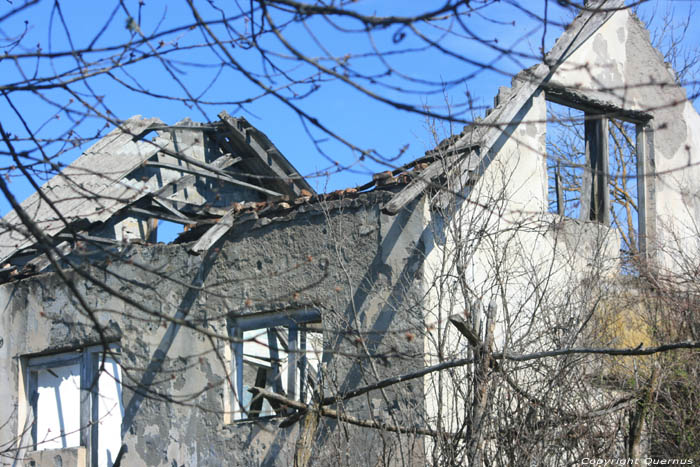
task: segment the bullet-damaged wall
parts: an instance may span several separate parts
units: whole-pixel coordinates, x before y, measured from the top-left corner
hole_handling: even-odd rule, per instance
[[[422,339],[405,339],[406,327],[421,327],[420,293],[423,252],[419,240],[424,223],[421,209],[410,209],[395,217],[382,215],[378,208],[391,194],[379,192],[323,203],[300,206],[285,217],[257,220],[239,224],[203,256],[190,255],[186,245],[130,245],[107,260],[84,264],[83,270],[93,281],[72,270],[65,274],[92,311],[86,314],[73,293],[55,272],[5,284],[0,289],[3,346],[0,350],[0,374],[8,384],[2,394],[8,402],[0,407],[0,418],[7,422],[0,430],[4,445],[24,447],[32,440],[27,432],[19,443],[28,411],[21,367],[24,357],[84,348],[104,340],[120,344],[123,387],[123,465],[292,465],[300,423],[279,430],[279,420],[230,422],[231,397],[227,318],[234,314],[315,307],[321,312],[323,323],[325,397],[396,374],[402,374],[422,363]],[[346,425],[322,418],[313,460],[319,465],[373,463],[388,450],[422,465],[421,438]],[[359,398],[342,404],[342,410],[358,418],[392,420],[405,426],[420,424],[422,385],[415,381],[387,389],[388,399]],[[13,453],[22,458],[29,452],[21,448]],[[94,321],[100,322],[102,337],[95,330]],[[386,355],[401,355],[388,361]]]

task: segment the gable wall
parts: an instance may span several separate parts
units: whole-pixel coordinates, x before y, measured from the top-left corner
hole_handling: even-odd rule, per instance
[[[598,101],[612,104],[620,108],[647,112],[653,117],[649,124],[653,132],[653,158],[646,169],[654,188],[649,197],[649,216],[656,229],[656,242],[651,239],[650,251],[656,251],[661,265],[674,268],[675,256],[682,252],[697,256],[698,221],[700,217],[700,185],[700,117],[686,97],[686,91],[676,84],[674,72],[665,64],[661,55],[649,42],[649,34],[637,17],[625,10],[616,13],[599,30],[596,34],[571,55],[552,77],[551,83],[577,89]]]
[[[525,353],[566,347],[587,336],[578,332],[589,323],[598,302],[615,293],[614,278],[619,272],[620,241],[617,232],[601,224],[561,218],[548,212],[546,161],[546,100],[540,90],[527,103],[486,158],[474,187],[455,187],[466,194],[466,200],[457,199],[442,212],[433,210],[426,273],[427,280],[426,321],[436,326],[425,340],[426,362],[431,364],[473,355],[465,339],[447,319],[453,314],[463,315],[485,336],[486,311],[491,302],[495,311],[494,350]],[[697,115],[689,104],[671,105],[686,98],[684,92],[676,86],[658,53],[650,47],[638,20],[625,11],[617,12],[555,72],[549,83],[575,88],[594,102],[611,104],[620,108],[651,113],[657,173],[673,169],[674,176],[656,175],[656,192],[651,192],[658,208],[650,213],[657,221],[660,242],[667,242],[671,231],[695,220],[694,204],[680,203],[684,190],[678,179],[695,177],[696,167],[688,167],[689,151],[684,147],[699,148],[689,127],[699,128]],[[439,379],[435,374],[425,377],[426,409],[434,424],[440,418],[443,428],[460,428],[470,404],[453,394],[470,395],[463,382],[473,377],[473,367],[464,366]],[[554,374],[556,362],[542,361],[520,372],[513,367],[512,378],[533,394],[555,397],[577,407],[576,394],[555,394],[555,389],[542,390],[537,374]],[[557,452],[551,460],[554,465],[567,457],[574,463],[582,452]],[[669,83],[667,87],[643,85],[650,80]],[[594,362],[577,370],[596,372]],[[504,400],[512,400],[507,388],[502,388]],[[601,404],[613,394],[598,394]],[[489,397],[499,401],[499,389]]]

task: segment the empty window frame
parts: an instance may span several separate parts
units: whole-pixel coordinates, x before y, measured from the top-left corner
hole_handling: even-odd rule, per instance
[[[283,395],[289,399],[308,402],[318,381],[318,368],[321,361],[323,337],[320,324],[321,320],[320,313],[316,310],[296,310],[248,315],[231,318],[230,333],[235,340],[232,344],[232,367],[234,420],[243,420],[282,415],[288,412],[281,405],[260,395],[255,388],[260,388]]]
[[[608,150],[609,158],[608,163],[610,203],[610,225],[618,231],[620,239],[620,248],[624,260],[631,260],[639,254],[639,225],[639,195],[638,186],[639,178],[638,174],[637,133],[637,125],[620,119],[608,118]],[[629,261],[623,261],[625,265]]]
[[[646,166],[649,158],[651,130],[642,123],[609,117],[605,113],[580,110],[547,100],[547,164],[549,200],[549,211],[560,215],[609,225],[619,232],[623,258],[630,259],[645,251],[645,239],[649,234],[645,203],[649,183]]]
[[[105,354],[103,346],[96,346],[76,351],[37,357],[27,359],[26,371],[28,392],[27,396],[32,414],[32,442],[34,450],[57,449],[85,446],[91,458],[90,465],[108,467],[114,464],[121,448],[121,424],[124,410],[122,400],[121,369],[118,359],[118,346],[111,344],[109,353]]]
[[[547,101],[547,119],[546,138],[548,186],[549,211],[567,217],[580,218],[581,195],[585,170],[587,166],[586,161],[584,125],[585,115],[583,111]]]

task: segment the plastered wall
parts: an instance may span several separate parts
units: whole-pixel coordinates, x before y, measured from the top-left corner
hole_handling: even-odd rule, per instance
[[[380,215],[379,204],[388,194],[379,193],[301,208],[286,218],[240,224],[205,256],[192,256],[185,245],[129,246],[108,261],[85,263],[86,273],[106,284],[110,292],[71,271],[66,274],[95,313],[86,316],[72,293],[55,272],[0,286],[0,315],[3,344],[0,348],[0,376],[10,383],[2,389],[1,419],[8,422],[0,429],[2,442],[14,446],[26,411],[20,368],[23,356],[62,351],[100,342],[91,320],[100,322],[106,339],[120,343],[122,354],[124,420],[121,434],[127,449],[121,465],[291,465],[300,423],[278,430],[278,421],[228,423],[224,412],[230,392],[224,363],[226,327],[226,314],[313,306],[322,311],[324,330],[324,393],[329,395],[414,369],[421,360],[422,336],[406,339],[406,328],[422,326],[420,307],[407,305],[420,302],[423,254],[419,240],[423,222],[421,211],[413,209],[395,217]],[[421,464],[422,442],[420,438],[359,428],[323,419],[316,437],[320,447],[314,451],[314,465],[346,465],[373,464],[388,453],[397,462]],[[374,394],[346,402],[342,408],[358,418],[385,417],[402,424],[419,423],[422,411],[422,385],[416,381],[386,389],[385,396]],[[171,321],[166,317],[187,321],[195,330]],[[22,448],[13,454],[23,459],[28,451]]]

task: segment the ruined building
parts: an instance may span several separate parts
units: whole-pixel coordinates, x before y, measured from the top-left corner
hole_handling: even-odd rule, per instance
[[[524,405],[521,429],[507,426],[505,414],[519,399],[491,407],[468,391],[495,372],[508,370],[483,356],[563,347],[586,337],[580,310],[624,270],[619,231],[611,226],[610,177],[619,167],[611,163],[611,122],[622,122],[632,143],[635,214],[628,218],[638,235],[629,254],[642,264],[674,270],[668,244],[695,249],[693,227],[700,219],[696,185],[700,177],[700,118],[638,19],[624,8],[580,13],[541,63],[514,76],[511,88],[502,88],[486,117],[412,163],[378,175],[363,186],[318,195],[268,138],[243,119],[220,113],[218,122],[166,125],[157,119],[134,117],[122,123],[3,219],[0,241],[0,377],[1,381],[0,442],[3,462],[15,465],[291,465],[308,457],[313,465],[417,465],[446,462],[463,450],[474,463],[481,456],[522,460],[517,435],[552,414]],[[572,113],[583,155],[579,162],[552,164],[550,143],[555,131],[547,110],[553,103]],[[592,446],[567,444],[572,434],[550,429],[552,439],[528,443],[552,465],[565,458],[574,459]],[[535,369],[513,368],[511,394],[555,394],[538,386]],[[568,402],[568,409],[615,407],[621,391]],[[173,243],[156,243],[163,221],[187,226]],[[623,443],[614,432],[599,452],[619,455]],[[564,182],[576,169],[579,186],[573,192]],[[481,386],[492,401],[502,397],[493,387]],[[509,440],[510,450],[499,448],[499,439]],[[443,363],[443,371],[419,371]],[[561,401],[574,393],[562,390]]]

